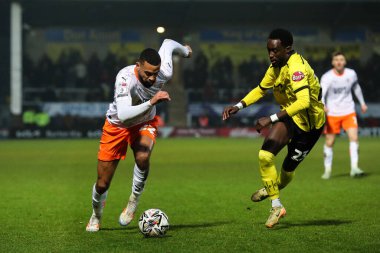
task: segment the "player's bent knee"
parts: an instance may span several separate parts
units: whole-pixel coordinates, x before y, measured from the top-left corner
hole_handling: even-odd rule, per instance
[[[259,153],[259,157],[258,155],[260,165],[264,166],[271,165],[273,163],[274,157],[273,153],[270,152],[265,150],[260,150]]]
[[[349,136],[349,141],[352,142],[358,142],[358,135],[353,135]]]
[[[144,170],[149,168],[149,164],[150,154],[149,152],[138,152],[135,157],[135,161],[137,165],[140,169]]]
[[[107,182],[103,180],[99,179],[98,180],[96,186],[96,190],[98,194],[102,194],[108,190],[110,185],[110,182]]]
[[[328,147],[332,148],[334,145],[334,140],[328,140],[326,139],[325,143],[327,147]]]

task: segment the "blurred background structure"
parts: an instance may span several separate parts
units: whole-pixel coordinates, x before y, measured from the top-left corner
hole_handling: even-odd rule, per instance
[[[194,54],[191,60],[175,59],[175,76],[166,88],[173,98],[172,102],[159,105],[158,112],[165,124],[161,135],[221,135],[238,136],[256,135],[249,129],[256,118],[279,109],[269,94],[260,104],[244,110],[228,122],[222,122],[220,115],[224,106],[238,101],[260,82],[269,64],[266,49],[266,38],[271,30],[278,27],[288,28],[294,35],[294,48],[306,57],[319,77],[331,67],[331,53],[336,50],[343,51],[347,55],[348,67],[356,69],[369,110],[366,115],[359,114],[362,135],[380,135],[380,20],[380,2],[367,0],[334,1],[320,0],[309,1],[261,0],[225,0],[221,1],[205,0],[160,0],[22,0],[16,1],[2,0],[0,7],[0,138],[16,137],[21,138],[44,137],[94,137],[99,135],[108,105],[113,99],[114,78],[120,69],[135,62],[140,52],[147,47],[159,48],[163,38],[171,38],[192,46]],[[248,127],[244,130],[230,132],[236,127]]]

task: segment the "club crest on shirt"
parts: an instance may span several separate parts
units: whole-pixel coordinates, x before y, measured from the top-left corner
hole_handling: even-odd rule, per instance
[[[123,95],[127,93],[127,88],[125,83],[121,84],[118,88],[118,91],[117,91],[119,95]]]
[[[299,71],[295,71],[297,72],[294,72],[292,76],[292,80],[295,82],[302,81],[300,80],[304,79],[305,76],[303,72]]]

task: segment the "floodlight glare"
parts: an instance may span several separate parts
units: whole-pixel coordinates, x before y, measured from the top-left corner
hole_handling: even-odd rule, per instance
[[[158,33],[164,33],[165,32],[165,28],[160,26],[158,27],[156,28],[158,29],[156,29]]]

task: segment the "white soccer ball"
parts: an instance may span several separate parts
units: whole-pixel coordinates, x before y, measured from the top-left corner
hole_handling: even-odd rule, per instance
[[[164,236],[167,231],[169,228],[169,221],[168,217],[164,212],[159,209],[150,209],[143,212],[139,219],[139,226],[140,230],[145,236],[156,237]]]

